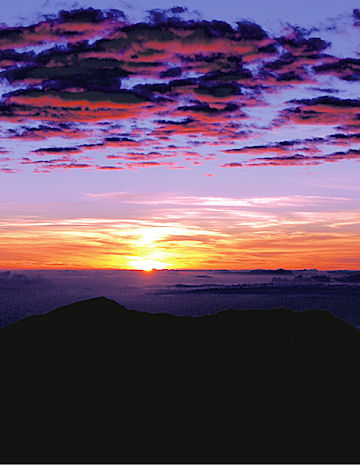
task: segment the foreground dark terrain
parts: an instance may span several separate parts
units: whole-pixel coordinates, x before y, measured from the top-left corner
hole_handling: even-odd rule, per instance
[[[2,362],[1,457],[2,462],[320,462],[359,462],[360,332],[327,312],[320,311],[294,312],[287,310],[262,311],[258,310],[241,311],[229,310],[210,316],[195,318],[131,311],[108,299],[98,298],[60,308],[45,315],[30,317],[0,330],[0,345]]]

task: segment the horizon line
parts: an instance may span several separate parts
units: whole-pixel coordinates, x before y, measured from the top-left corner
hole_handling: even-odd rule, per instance
[[[250,271],[280,271],[278,270],[287,271],[322,271],[326,272],[341,271],[349,271],[360,272],[360,269],[340,268],[324,269],[326,268],[285,268],[281,267],[275,268],[248,268],[244,269],[236,268],[158,268],[153,268],[150,270],[131,268],[110,268],[105,267],[99,268],[85,268],[81,267],[67,268],[16,268],[8,267],[6,268],[0,268],[0,272],[13,271],[137,271],[149,273],[149,272],[166,271],[207,271],[211,272],[220,271],[227,271],[232,272],[239,271],[243,272]]]

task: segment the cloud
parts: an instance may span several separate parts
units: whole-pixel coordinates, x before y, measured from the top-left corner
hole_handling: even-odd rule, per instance
[[[103,166],[96,166],[96,169],[101,170],[111,171],[114,170],[122,170],[125,168],[121,166],[105,165]]]
[[[57,154],[58,153],[79,153],[79,149],[76,147],[50,147],[46,148],[40,148],[33,151],[34,153],[38,153],[42,154],[47,153],[51,154],[53,153]]]
[[[282,111],[280,120],[284,122],[291,122],[294,124],[319,125],[355,125],[357,121],[357,115],[360,111],[360,99],[343,99],[326,95],[319,97],[309,99],[293,100],[288,103],[297,105]]]
[[[6,174],[14,174],[18,172],[18,170],[17,169],[9,168],[4,168],[0,167],[0,172]]]
[[[328,96],[323,96],[311,99],[294,100],[291,102],[302,104],[300,105],[312,107],[316,109],[321,109],[325,111],[329,108],[333,107],[339,110],[346,109],[354,109],[358,111],[360,104],[360,99],[341,99],[336,97]]]
[[[33,141],[46,140],[57,137],[66,136],[67,139],[79,139],[91,136],[91,130],[85,130],[71,123],[58,123],[60,124],[48,125],[41,124],[38,126],[24,126],[22,125],[17,128],[9,128],[6,133],[7,139],[11,139],[27,141]]]
[[[5,27],[0,30],[0,49],[22,48],[47,43],[63,42],[68,43],[77,42],[89,39],[93,37],[97,34],[107,34],[112,32],[121,22],[125,20],[125,15],[119,10],[111,10],[103,11],[91,8],[85,9],[77,9],[69,11],[61,10],[57,16],[48,16],[45,20],[30,26],[24,27]]]
[[[333,59],[331,62],[319,65],[314,67],[314,71],[317,73],[322,74],[332,75],[338,77],[343,80],[348,81],[356,81],[360,80],[360,60],[356,58],[344,58],[340,59]]]
[[[146,196],[124,191],[89,193],[83,201],[99,202],[104,213],[103,217],[40,215],[41,216],[13,215],[8,219],[3,208],[0,217],[0,232],[4,240],[0,243],[0,267],[61,268],[87,268],[91,267],[128,268],[132,263],[148,260],[155,260],[166,263],[166,267],[203,269],[214,268],[234,269],[259,267],[278,268],[278,264],[287,263],[289,268],[313,267],[315,254],[318,268],[338,268],[345,262],[354,266],[360,262],[353,252],[359,247],[360,216],[358,212],[351,210],[351,199],[333,196],[304,196],[231,197],[174,195]],[[38,214],[44,206],[37,205]],[[124,204],[130,204],[131,208],[125,208]]]
[[[285,48],[289,52],[297,55],[315,57],[317,56],[317,53],[321,52],[326,49],[330,46],[330,42],[324,40],[319,37],[312,37],[310,38],[306,37],[306,31],[302,30],[299,28],[293,28],[292,32],[289,35],[281,37],[276,41]]]
[[[226,163],[222,165],[221,166],[221,167],[228,168],[233,168],[244,167],[244,164],[239,162],[229,162],[231,163]]]
[[[320,29],[315,36],[309,31],[289,26],[279,34],[270,34],[257,24],[244,20],[232,25],[219,20],[205,21],[182,6],[165,9],[148,10],[148,20],[133,24],[122,11],[81,8],[61,11],[29,26],[0,27],[0,76],[4,90],[0,104],[0,120],[8,125],[1,137],[8,151],[16,150],[16,141],[21,140],[27,157],[33,162],[41,154],[72,153],[70,168],[86,164],[88,169],[108,170],[163,166],[172,169],[219,159],[219,165],[229,167],[267,164],[268,160],[224,160],[223,156],[237,153],[249,157],[274,153],[280,157],[270,160],[272,166],[321,163],[320,157],[309,159],[308,152],[318,153],[317,142],[304,141],[303,145],[295,144],[293,151],[287,143],[292,141],[268,142],[279,127],[309,127],[328,126],[330,130],[323,144],[356,143],[358,119],[360,101],[342,94],[341,81],[357,84],[359,60],[353,57],[330,56],[331,44],[321,36]],[[130,160],[122,166],[104,164],[104,159],[126,159]],[[171,144],[177,151],[174,162],[160,162],[168,157]],[[15,156],[4,169],[17,170],[21,164]],[[87,150],[93,150],[94,162],[89,163],[80,158]],[[131,161],[136,156],[131,148],[152,155]],[[318,89],[327,89],[338,93],[337,97],[326,95]],[[334,156],[328,159],[339,162],[351,156]],[[68,143],[68,139],[79,139],[78,143]],[[247,146],[242,146],[244,139],[249,139]],[[328,85],[328,78],[337,80]]]
[[[119,201],[132,204],[151,205],[155,206],[166,205],[174,207],[182,206],[190,207],[201,210],[204,207],[226,208],[231,207],[237,208],[250,207],[270,208],[302,206],[313,206],[329,202],[347,202],[350,198],[336,196],[294,195],[271,197],[229,197],[203,196],[168,195],[158,196],[151,198],[136,195],[128,191],[121,191],[117,192],[97,193],[87,193],[86,196],[92,199],[104,201]]]
[[[344,160],[353,160],[360,161],[360,150],[351,149],[345,152],[338,152],[322,155],[311,155],[297,154],[286,156],[280,156],[255,158],[245,164],[247,166],[297,166],[306,165],[304,166],[319,165],[325,163],[333,163]]]

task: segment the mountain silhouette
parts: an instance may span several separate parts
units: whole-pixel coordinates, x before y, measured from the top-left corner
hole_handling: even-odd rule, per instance
[[[114,301],[102,297],[76,303],[39,316],[31,316],[0,330],[0,348],[2,356],[1,408],[2,428],[0,459],[4,462],[127,462],[159,463],[170,462],[247,462],[328,462],[359,463],[358,431],[360,379],[360,332],[327,312],[319,311],[294,312],[283,309],[267,311],[255,310],[241,311],[229,310],[202,317],[181,317],[128,310]]]

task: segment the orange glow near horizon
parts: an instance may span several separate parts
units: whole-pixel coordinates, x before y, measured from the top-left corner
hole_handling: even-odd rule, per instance
[[[154,269],[235,269],[277,268],[300,269],[308,268],[330,269],[360,269],[360,259],[356,252],[360,247],[360,236],[356,230],[355,219],[345,213],[337,219],[334,215],[332,224],[328,217],[325,225],[319,224],[319,231],[313,232],[314,218],[308,218],[303,214],[296,220],[265,219],[261,216],[244,219],[236,225],[235,219],[219,218],[215,224],[205,225],[205,220],[199,218],[196,224],[178,226],[174,223],[147,225],[145,238],[143,222],[89,219],[32,221],[25,219],[0,224],[0,269],[139,269],[147,271]],[[320,213],[317,217],[320,223],[325,220]]]
[[[314,268],[325,269],[360,269],[360,258],[356,251],[360,250],[360,211],[345,208],[348,202],[347,198],[287,196],[289,197],[244,199],[230,198],[179,197],[166,199],[133,199],[132,215],[137,207],[141,212],[135,218],[97,217],[54,218],[47,215],[31,216],[13,215],[0,217],[0,269],[132,269],[148,271],[159,269],[242,269],[271,268],[306,269]],[[110,201],[101,199],[101,208]]]

